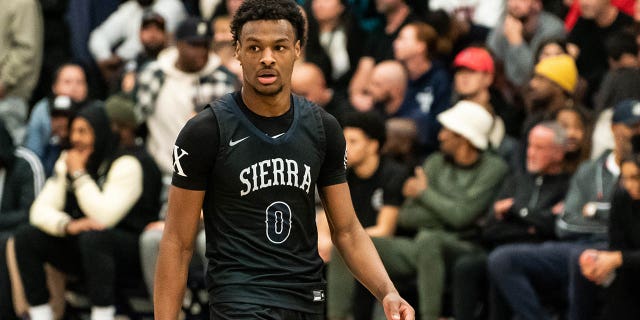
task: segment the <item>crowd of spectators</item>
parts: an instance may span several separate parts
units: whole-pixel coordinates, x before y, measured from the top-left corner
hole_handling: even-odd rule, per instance
[[[342,124],[347,145],[347,179],[358,218],[373,241],[390,276],[415,307],[419,319],[639,319],[640,219],[640,0],[296,0],[307,19],[307,43],[292,73],[292,91],[321,106]],[[122,289],[137,283],[150,298],[171,175],[183,174],[179,159],[187,152],[173,146],[178,133],[188,120],[212,101],[241,88],[243,73],[237,60],[229,22],[243,0],[0,0],[0,105],[0,319],[46,320],[73,317],[64,291],[77,290],[88,298],[91,320],[108,320],[131,311],[121,306]],[[352,276],[332,245],[322,207],[317,210],[319,252],[327,267],[327,319],[379,319],[375,299]],[[206,262],[203,231],[197,239],[199,270]],[[183,312],[207,315],[188,304]]]

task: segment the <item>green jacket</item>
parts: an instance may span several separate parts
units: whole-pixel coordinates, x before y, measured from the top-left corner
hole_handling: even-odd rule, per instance
[[[437,152],[429,157],[423,165],[428,181],[428,188],[417,197],[407,199],[400,209],[398,224],[403,228],[417,230],[425,228],[430,229],[440,229],[456,231],[468,230],[485,211],[492,200],[508,170],[507,164],[497,156],[489,152],[482,153],[478,161],[470,167],[460,167],[446,160],[441,152]]]

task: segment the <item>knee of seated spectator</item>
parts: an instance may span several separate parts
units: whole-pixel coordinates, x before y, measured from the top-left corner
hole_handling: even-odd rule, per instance
[[[78,244],[82,253],[95,253],[96,251],[107,250],[111,243],[112,234],[109,229],[97,231],[95,230],[83,232],[78,235]]]
[[[579,263],[579,259],[581,255],[586,249],[584,248],[576,248],[572,250],[571,250],[569,254],[569,266],[572,267],[575,265],[576,265]]]
[[[25,252],[32,252],[37,243],[42,243],[43,239],[45,242],[48,235],[36,227],[31,225],[22,225],[16,232],[13,237],[16,250],[16,252],[20,251]]]
[[[415,236],[414,242],[417,248],[417,252],[419,256],[424,257],[440,257],[442,254],[442,235],[436,232],[428,231],[422,231]]]
[[[488,269],[490,276],[495,277],[499,277],[504,274],[511,271],[514,267],[514,263],[513,258],[516,251],[514,247],[509,245],[503,246],[497,248],[490,253],[488,259]]]

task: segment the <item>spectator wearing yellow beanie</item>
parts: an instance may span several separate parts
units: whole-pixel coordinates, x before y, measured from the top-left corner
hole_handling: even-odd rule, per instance
[[[574,60],[571,56],[564,54],[560,55],[549,57],[542,60],[536,65],[534,71],[535,75],[541,76],[551,81],[557,85],[570,95],[574,93],[578,79],[578,71]]]

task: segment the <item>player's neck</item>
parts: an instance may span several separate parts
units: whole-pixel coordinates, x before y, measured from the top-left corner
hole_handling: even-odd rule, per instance
[[[245,87],[243,87],[241,93],[243,101],[249,110],[258,115],[265,117],[276,117],[284,114],[290,109],[290,90],[285,88],[279,93],[273,96],[268,96],[259,94],[252,90]]]

